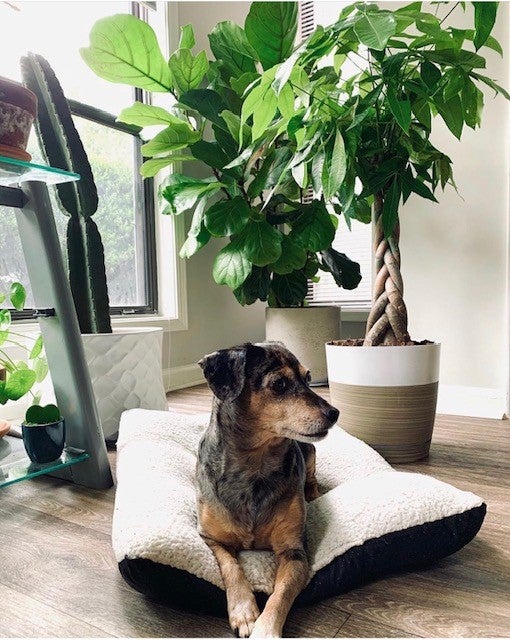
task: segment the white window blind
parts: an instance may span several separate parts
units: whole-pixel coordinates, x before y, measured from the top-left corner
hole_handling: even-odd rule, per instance
[[[342,216],[339,220],[339,225],[333,245],[333,248],[359,263],[362,276],[362,280],[355,290],[346,290],[337,286],[331,274],[319,271],[320,279],[318,283],[309,282],[307,300],[311,305],[340,304],[345,307],[354,307],[358,308],[369,307],[371,299],[372,281],[372,270],[371,251],[372,231],[371,224],[363,224],[355,220],[352,221],[350,232]],[[315,2],[311,0],[300,2],[299,7],[299,31],[301,39],[307,37],[314,29],[317,23],[316,14],[320,14],[320,23],[325,26],[337,20],[341,9],[345,2]]]

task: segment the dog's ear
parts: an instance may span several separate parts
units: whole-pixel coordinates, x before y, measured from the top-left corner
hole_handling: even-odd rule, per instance
[[[236,399],[242,391],[245,383],[246,346],[227,349],[222,349],[205,356],[198,362],[211,389],[217,398],[223,401]]]

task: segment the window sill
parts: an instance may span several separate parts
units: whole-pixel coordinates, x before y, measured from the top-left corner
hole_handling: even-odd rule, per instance
[[[186,323],[179,319],[167,316],[151,315],[140,315],[134,317],[112,316],[112,327],[130,327],[149,326],[160,327],[166,332],[186,330],[188,327]],[[38,326],[38,322],[35,320],[15,320],[14,323],[18,331],[29,333],[39,331]]]

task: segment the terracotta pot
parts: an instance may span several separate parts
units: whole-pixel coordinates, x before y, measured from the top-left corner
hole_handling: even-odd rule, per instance
[[[37,96],[31,91],[18,83],[0,76],[0,155],[6,156],[25,161],[31,161],[31,156],[26,151],[31,128],[37,115]]]
[[[409,346],[381,346],[375,347],[326,345],[331,402],[340,412],[339,424],[344,430],[367,443],[392,463],[417,461],[428,456],[435,418],[439,376],[440,346],[437,342],[423,345]]]

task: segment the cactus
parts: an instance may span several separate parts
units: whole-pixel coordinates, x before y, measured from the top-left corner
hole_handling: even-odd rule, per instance
[[[36,131],[40,145],[48,163],[52,166],[80,174],[81,180],[57,185],[57,194],[63,213],[69,216],[67,231],[67,248],[70,285],[80,327],[82,333],[112,332],[109,311],[109,302],[102,240],[96,224],[92,218],[98,207],[98,195],[91,167],[79,135],[75,127],[67,100],[49,63],[40,55],[30,53],[20,59],[24,84],[38,96],[38,117],[36,123]]]

